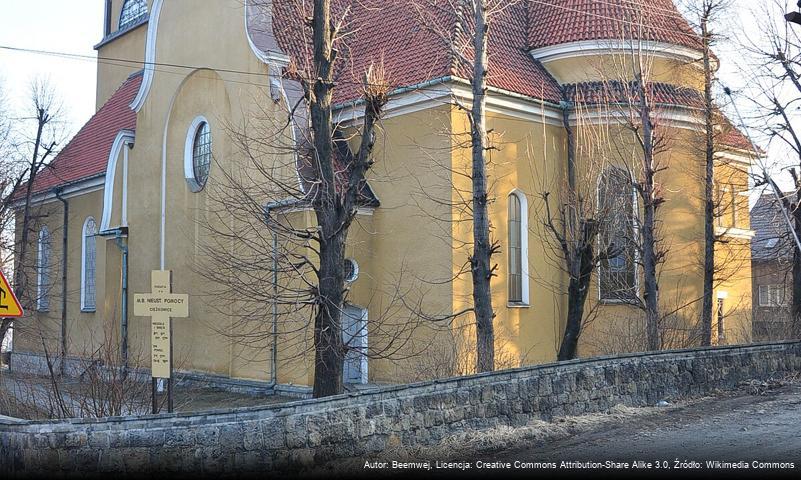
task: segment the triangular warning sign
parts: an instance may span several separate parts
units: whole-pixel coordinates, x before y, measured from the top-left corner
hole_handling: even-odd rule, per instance
[[[4,274],[0,270],[0,317],[19,317],[23,316],[23,310],[18,300]]]

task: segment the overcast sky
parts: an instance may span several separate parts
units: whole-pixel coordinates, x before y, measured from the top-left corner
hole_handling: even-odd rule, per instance
[[[0,47],[14,47],[93,56],[95,52],[92,47],[102,38],[103,0],[0,0]],[[49,78],[63,102],[69,131],[73,134],[95,111],[96,64],[93,60],[79,59],[4,50],[0,48],[0,81],[12,108],[19,109],[27,98],[27,89],[31,79],[39,76]],[[752,9],[773,0],[733,0],[734,6],[726,23],[726,29],[733,35],[755,36],[757,31],[754,20],[759,14]],[[740,89],[747,79],[740,69],[743,58],[736,43],[717,45],[716,51],[721,59],[720,80],[734,89]],[[195,0],[199,3],[220,0]]]

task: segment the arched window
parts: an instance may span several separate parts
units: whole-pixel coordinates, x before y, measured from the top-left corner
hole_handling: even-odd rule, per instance
[[[185,147],[185,176],[191,190],[195,192],[202,190],[208,180],[212,158],[212,138],[209,124],[204,117],[199,116],[192,123],[188,131]]]
[[[95,311],[96,307],[96,238],[97,232],[95,219],[88,217],[85,222],[83,227],[82,248],[81,293],[81,309],[84,311]]]
[[[528,262],[527,245],[528,247],[527,202],[525,195],[519,191],[513,191],[508,198],[508,303],[513,306],[524,306],[529,304],[528,279]]]
[[[122,7],[119,22],[118,30],[123,30],[141,21],[147,14],[147,0],[125,0]]]
[[[36,268],[37,280],[37,310],[46,312],[49,308],[50,268],[51,260],[51,239],[48,227],[44,226],[39,230],[38,243],[38,251]]]
[[[599,281],[600,299],[607,301],[631,301],[637,298],[636,239],[636,200],[634,187],[628,173],[621,168],[610,167],[601,176],[598,188],[598,197],[600,229],[599,234],[599,254],[601,258],[599,272]]]

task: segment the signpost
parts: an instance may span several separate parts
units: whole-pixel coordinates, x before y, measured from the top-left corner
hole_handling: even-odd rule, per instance
[[[23,310],[11,287],[4,274],[0,270],[0,317],[15,318],[22,317],[24,314]]]
[[[158,413],[156,389],[158,379],[167,379],[168,389],[168,413],[173,411],[172,344],[172,336],[171,317],[184,318],[189,316],[189,300],[188,295],[171,293],[171,271],[155,270],[151,274],[151,294],[134,294],[134,316],[151,316],[151,363],[153,414]]]

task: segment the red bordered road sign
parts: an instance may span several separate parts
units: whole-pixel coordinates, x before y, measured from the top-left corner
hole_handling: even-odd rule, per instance
[[[24,313],[22,308],[18,300],[4,274],[0,270],[0,317],[21,317]]]

